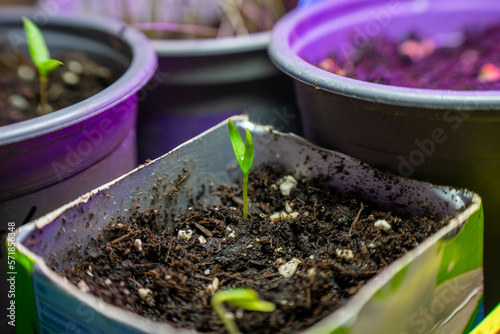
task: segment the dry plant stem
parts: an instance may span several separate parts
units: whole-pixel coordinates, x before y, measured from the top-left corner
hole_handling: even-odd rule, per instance
[[[282,16],[286,14],[286,9],[283,1],[281,0],[275,0],[271,2],[275,10],[274,15],[275,13],[275,18],[274,20],[276,21]]]
[[[264,25],[267,24],[264,22],[260,23],[263,25],[261,29],[265,27],[266,31],[272,28],[273,24],[277,21],[279,17],[277,15],[274,4],[275,0],[269,1],[257,0],[251,1],[256,4],[256,5],[265,16],[268,17],[272,24],[268,25]],[[278,0],[281,1],[283,0]]]
[[[218,33],[218,29],[214,28],[196,25],[188,24],[181,24],[169,22],[146,22],[144,23],[138,23],[134,25],[139,29],[144,30],[166,31],[173,32],[179,32],[183,33],[192,34],[205,37],[216,37]]]
[[[249,32],[254,32],[259,30],[259,28],[270,29],[275,21],[272,16],[260,7],[260,5],[253,1],[244,1],[241,10],[243,14],[247,17],[247,24]]]
[[[146,30],[146,35],[150,38],[159,38],[159,32],[166,31],[183,33],[191,36],[186,36],[193,38],[197,36],[210,38],[235,34],[238,35],[247,35],[253,32],[271,29],[274,22],[286,12],[286,10],[282,0],[206,0],[217,2],[222,11],[220,27],[216,28],[200,26],[195,24],[196,20],[195,15],[183,18],[185,23],[174,23],[162,22],[158,15],[161,11],[160,0],[151,0],[150,16],[147,23],[137,23],[137,16],[134,21],[132,3],[127,0],[121,0],[122,19],[129,24],[135,24],[140,29]],[[89,13],[95,12],[95,5],[89,0],[84,1],[85,10]],[[100,11],[102,15],[110,15],[103,4],[106,2],[101,2]],[[171,25],[167,27],[153,28],[159,24],[168,24]],[[230,26],[230,29],[223,29]]]
[[[357,214],[357,215],[349,231],[349,237],[351,237],[352,230],[353,228],[359,220],[362,210],[363,212],[364,207],[363,203],[361,203],[361,207]]]
[[[187,14],[184,18],[179,24],[183,24],[195,26],[199,26],[197,21],[197,17],[198,11],[192,11],[192,10],[187,12]],[[189,39],[197,37],[195,36],[212,37],[210,36],[202,35],[188,31],[178,31],[186,34],[185,39]]]
[[[123,0],[122,3],[123,20],[126,22],[132,23],[132,18],[131,11],[129,11],[128,6],[128,2],[127,0]]]
[[[250,32],[262,31],[272,29],[272,27],[277,20],[286,13],[286,9],[282,0],[243,0],[243,3],[241,7],[241,11],[247,19],[246,24]],[[252,28],[254,22],[256,26]]]
[[[158,0],[151,0],[151,9],[150,7],[151,13],[151,22],[156,22],[160,20],[158,20],[157,11],[159,11],[159,4]],[[150,39],[159,38],[159,31],[152,31],[148,36]]]
[[[222,9],[224,13],[233,27],[237,34],[238,35],[248,35],[249,33],[243,18],[241,14],[241,4],[242,3],[238,4],[239,0],[227,0],[222,3]]]
[[[233,36],[235,33],[234,29],[229,21],[229,20],[227,17],[223,16],[222,15],[220,24],[218,28],[218,33],[217,37],[224,37]]]

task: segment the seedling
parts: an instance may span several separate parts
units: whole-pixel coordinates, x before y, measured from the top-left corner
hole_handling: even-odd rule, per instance
[[[47,101],[47,86],[48,76],[51,71],[64,63],[50,58],[50,54],[44,38],[40,30],[30,19],[23,17],[24,28],[30,55],[39,72],[40,88],[40,111],[42,114],[49,113]]]
[[[241,169],[244,175],[243,186],[243,218],[247,218],[248,214],[248,201],[247,194],[248,174],[252,166],[254,157],[254,145],[252,137],[250,131],[247,129],[245,129],[246,135],[245,143],[243,143],[243,140],[239,133],[237,129],[231,120],[228,120],[229,133],[232,145],[236,158]]]
[[[223,305],[224,301],[230,303],[240,308],[251,311],[270,312],[274,311],[276,307],[274,303],[259,299],[257,292],[249,288],[235,288],[216,292],[211,299],[211,304],[212,308],[220,318],[227,330],[229,334],[240,334],[239,330],[234,320],[233,314],[225,309]]]

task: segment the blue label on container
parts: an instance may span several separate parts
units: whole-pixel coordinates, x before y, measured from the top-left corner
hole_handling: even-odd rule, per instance
[[[33,275],[33,281],[35,298],[41,333],[65,334],[69,333],[88,334],[102,334],[109,333],[104,325],[99,323],[99,318],[94,310],[66,294],[59,289],[55,289],[53,284],[47,278],[42,275]]]

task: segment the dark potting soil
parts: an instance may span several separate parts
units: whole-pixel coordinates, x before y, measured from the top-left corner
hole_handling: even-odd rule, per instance
[[[458,46],[450,47],[436,47],[436,43],[430,39],[423,39],[416,35],[409,36],[400,43],[385,37],[376,38],[370,42],[369,46],[359,50],[346,60],[343,56],[333,56],[315,64],[322,69],[347,77],[369,82],[403,87],[454,90],[500,90],[500,29],[500,25],[495,25],[483,30],[471,29],[464,31],[462,41]]]
[[[41,115],[39,108],[39,79],[37,70],[31,59],[0,49],[0,126],[6,125],[34,118]],[[117,77],[110,69],[94,62],[81,53],[66,54],[60,57],[54,56],[55,59],[61,60],[64,64],[49,74],[48,85],[48,103],[53,111],[67,107],[84,100],[103,90],[115,81]]]
[[[322,187],[320,180],[299,180],[288,196],[283,195],[281,182],[289,176],[280,166],[262,165],[252,170],[249,185],[249,218],[242,219],[240,185],[230,184],[216,187],[199,202],[217,204],[204,207],[195,205],[182,212],[173,226],[167,227],[163,214],[155,210],[142,211],[137,207],[130,221],[120,220],[113,222],[81,253],[73,266],[64,269],[60,272],[80,288],[110,303],[155,320],[168,321],[177,327],[190,328],[201,332],[220,333],[224,332],[221,322],[211,310],[210,299],[214,291],[237,287],[248,287],[256,290],[261,298],[276,303],[277,309],[270,313],[244,311],[228,306],[235,314],[239,329],[245,333],[296,333],[314,324],[341,306],[371,278],[446,224],[447,220],[436,220],[431,217],[403,217],[379,210],[374,204],[363,202],[351,195],[341,195],[334,190]],[[289,265],[292,276],[288,279],[279,272]]]

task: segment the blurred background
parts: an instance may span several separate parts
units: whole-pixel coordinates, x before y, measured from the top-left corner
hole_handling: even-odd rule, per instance
[[[33,5],[35,2],[35,0],[0,0],[0,6],[7,5]]]

